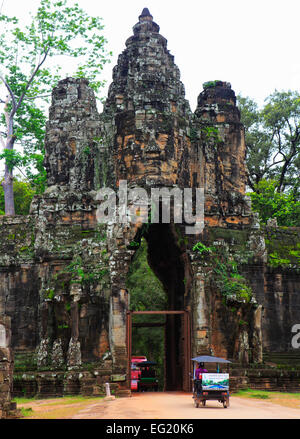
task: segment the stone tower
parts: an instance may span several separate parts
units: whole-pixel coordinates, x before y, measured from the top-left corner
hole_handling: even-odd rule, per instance
[[[139,22],[133,27],[133,35],[126,42],[126,48],[119,57],[117,66],[113,68],[113,81],[109,88],[108,95],[101,118],[104,126],[104,141],[109,147],[109,154],[113,157],[114,163],[113,172],[117,180],[125,179],[130,183],[144,187],[158,186],[171,187],[176,185],[190,187],[191,178],[189,165],[191,153],[190,131],[192,115],[188,103],[185,98],[184,86],[180,80],[180,73],[178,68],[174,63],[174,57],[168,52],[166,39],[159,34],[159,27],[154,21],[148,10],[144,9],[139,18]]]
[[[202,155],[204,187],[205,191],[205,211],[207,223],[212,226],[224,226],[236,224],[240,226],[251,224],[250,206],[245,195],[245,190],[247,178],[245,161],[246,155],[244,128],[240,121],[240,113],[236,105],[236,98],[230,84],[222,81],[212,81],[204,84],[204,89],[198,97],[198,103],[195,113],[195,124],[200,135],[202,147]]]

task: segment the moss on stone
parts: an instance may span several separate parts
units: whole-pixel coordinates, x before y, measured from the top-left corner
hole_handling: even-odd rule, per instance
[[[15,352],[14,355],[14,371],[17,372],[33,371],[37,369],[36,356],[36,354],[31,352]]]
[[[284,228],[286,227],[271,228],[265,227],[264,233],[266,245],[268,253],[268,265],[274,267],[293,268],[300,269],[300,229]]]
[[[207,229],[207,234],[209,243],[213,243],[214,241],[222,239],[227,243],[237,249],[237,248],[242,249],[246,249],[248,245],[250,233],[250,230],[245,230],[229,229],[214,227],[216,228],[211,228]]]
[[[248,303],[252,300],[252,290],[245,277],[240,274],[239,269],[240,264],[236,257],[236,255],[229,246],[213,246],[215,245],[208,246],[200,242],[198,242],[193,248],[194,251],[199,253],[201,259],[206,261],[207,264],[211,266],[212,270],[211,275],[211,281],[213,284],[220,292],[226,302],[227,300]]]
[[[214,80],[212,81],[208,81],[204,83],[203,82],[203,87],[204,89],[208,88],[212,88],[218,86],[216,85],[222,84],[222,81],[218,80]]]

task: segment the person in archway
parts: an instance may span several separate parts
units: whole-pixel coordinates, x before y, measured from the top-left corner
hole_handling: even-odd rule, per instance
[[[207,373],[207,369],[204,368],[204,363],[202,362],[201,361],[198,365],[198,366],[195,371],[195,389],[196,393],[200,392],[202,387],[202,375],[203,373]]]

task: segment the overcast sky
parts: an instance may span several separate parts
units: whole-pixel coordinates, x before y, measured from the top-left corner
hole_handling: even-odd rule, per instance
[[[132,29],[144,7],[148,7],[156,22],[160,27],[160,32],[168,41],[168,48],[175,57],[175,61],[181,72],[181,79],[185,86],[186,95],[193,111],[204,82],[217,79],[230,82],[236,93],[251,97],[261,105],[266,97],[275,90],[300,89],[300,59],[299,55],[300,29],[299,21],[300,13],[300,0],[179,0],[78,0],[77,3],[90,14],[102,17],[109,49],[113,52],[112,63],[106,66],[102,76],[108,81],[107,88],[111,80],[113,67],[116,63],[118,55],[125,49],[125,41],[132,33]],[[1,13],[23,17],[30,11],[34,12],[40,0],[4,0]]]

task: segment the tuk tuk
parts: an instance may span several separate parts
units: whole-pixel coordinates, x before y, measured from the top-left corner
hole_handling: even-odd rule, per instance
[[[148,361],[147,360],[146,356],[133,356],[131,359],[131,390],[134,391],[138,391],[139,389],[139,383],[141,374],[141,370],[138,365],[142,362]]]
[[[200,356],[198,357],[192,358],[193,364],[193,393],[194,405],[197,409],[201,405],[203,408],[206,405],[206,400],[217,400],[222,403],[224,408],[229,407],[229,373],[219,373],[219,363],[231,363],[230,361],[222,358],[210,356]],[[195,372],[195,363],[217,363],[217,369],[215,373],[202,373],[198,380],[196,379]]]
[[[139,391],[148,391],[146,390],[154,391],[158,391],[158,380],[156,374],[155,365],[156,367],[157,363],[149,361],[139,362],[139,368],[141,372],[139,379],[138,388]]]

